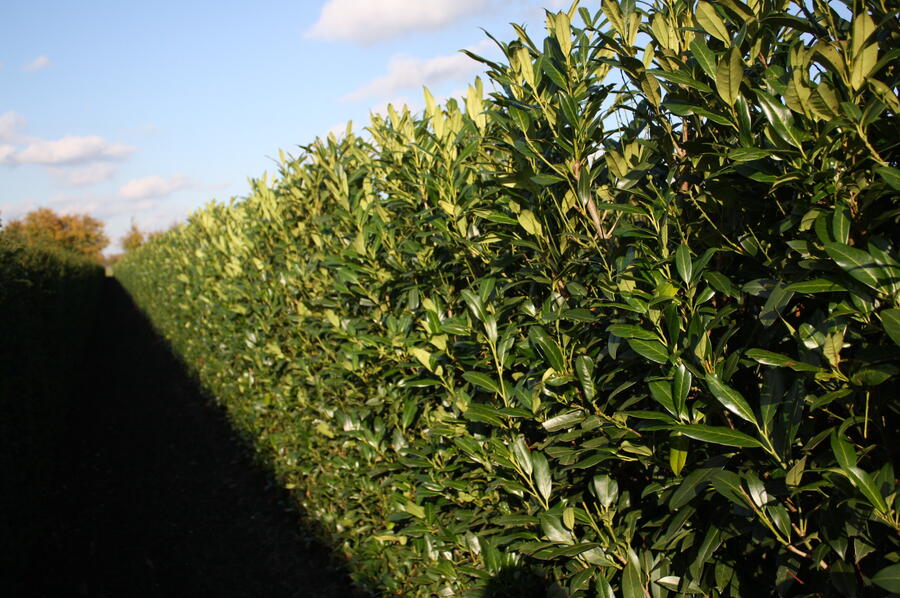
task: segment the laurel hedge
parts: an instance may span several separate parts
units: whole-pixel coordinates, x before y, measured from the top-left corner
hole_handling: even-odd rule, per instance
[[[60,458],[69,447],[62,446],[60,440],[75,399],[74,388],[78,382],[78,369],[94,319],[103,271],[97,263],[86,258],[60,249],[31,246],[0,232],[0,472],[3,488],[0,498],[0,537],[4,538],[4,556],[0,565],[0,587],[15,594],[28,589],[19,586],[26,567],[33,565],[32,552],[47,542],[54,518],[58,516]]]
[[[519,27],[497,63],[482,58],[493,90],[487,97],[478,79],[463,100],[437,104],[426,90],[423,114],[389,108],[386,116],[373,116],[366,133],[318,139],[294,157],[282,155],[278,176],[254,181],[248,197],[206,206],[182,226],[129,254],[115,273],[303,506],[348,558],[358,583],[379,593],[413,595],[525,595],[524,584],[540,582],[551,596],[871,596],[900,591],[900,505],[897,494],[900,267],[898,260],[898,20],[882,1],[868,0],[848,9],[771,0],[659,1],[652,4],[606,0],[596,13],[584,7],[547,14],[547,34],[541,43]]]

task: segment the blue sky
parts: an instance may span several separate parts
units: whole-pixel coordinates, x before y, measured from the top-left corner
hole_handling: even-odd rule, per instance
[[[0,5],[0,218],[6,222],[40,206],[70,213],[88,213],[105,221],[113,252],[132,219],[144,230],[162,229],[213,199],[221,201],[248,193],[247,178],[276,170],[272,158],[353,121],[357,128],[367,124],[370,111],[380,111],[390,102],[422,106],[421,85],[426,85],[439,97],[460,94],[481,69],[457,50],[467,47],[489,57],[497,54],[480,27],[504,41],[516,37],[508,22],[524,24],[534,37],[543,38],[543,8],[569,8],[566,0],[307,0],[255,2],[158,2],[146,4],[92,0],[84,3],[11,0]]]

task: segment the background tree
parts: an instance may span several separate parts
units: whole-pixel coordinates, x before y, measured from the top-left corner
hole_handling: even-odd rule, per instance
[[[125,253],[130,252],[139,247],[147,240],[147,235],[137,227],[136,223],[132,220],[130,228],[125,235],[121,238],[120,243]]]
[[[11,221],[5,229],[6,234],[19,237],[26,243],[41,245],[55,245],[100,261],[103,249],[110,243],[104,231],[104,223],[86,214],[59,215],[49,208],[40,208],[27,214],[23,219]]]

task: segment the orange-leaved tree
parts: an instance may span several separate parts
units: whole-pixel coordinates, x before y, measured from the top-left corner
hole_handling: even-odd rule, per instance
[[[58,246],[100,261],[102,251],[110,242],[104,231],[103,222],[85,214],[60,215],[48,208],[40,208],[27,214],[23,219],[11,221],[5,229],[6,234],[20,238],[24,242],[32,244]]]
[[[120,241],[123,250],[127,253],[141,246],[147,239],[147,237],[144,232],[139,229],[133,220],[129,229]]]

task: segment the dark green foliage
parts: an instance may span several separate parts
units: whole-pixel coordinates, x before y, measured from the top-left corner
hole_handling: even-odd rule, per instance
[[[72,386],[93,319],[104,270],[89,258],[59,249],[23,245],[0,232],[0,473],[3,489],[0,504],[0,533],[4,546],[0,576],[4,589],[15,579],[30,557],[30,551],[47,541],[48,526],[57,507],[53,499],[58,493],[60,456],[68,448],[61,445],[60,440],[71,405]]]
[[[464,103],[437,107],[427,92],[424,116],[394,112],[373,119],[368,140],[351,135],[314,142],[296,159],[283,159],[279,179],[256,181],[250,198],[197,212],[187,225],[139,249],[119,266],[116,273],[273,465],[304,507],[330,530],[363,581],[390,594],[478,594],[512,571],[539,571],[551,595],[591,596],[702,595],[868,596],[895,589],[899,516],[896,490],[898,337],[897,64],[900,42],[897,20],[878,2],[865,2],[850,21],[823,4],[808,10],[780,1],[636,4],[629,1],[547,15],[548,37],[539,45],[524,33],[502,48],[508,65],[485,61],[497,91],[483,101],[478,83]]]

